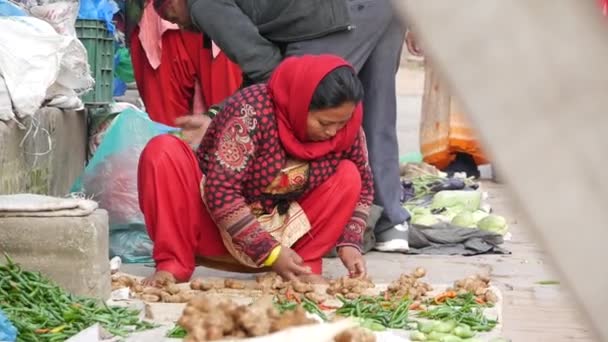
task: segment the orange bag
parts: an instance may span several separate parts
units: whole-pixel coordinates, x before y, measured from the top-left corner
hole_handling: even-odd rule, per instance
[[[469,154],[473,157],[477,165],[489,163],[477,139],[475,130],[470,124],[466,115],[459,107],[455,100],[450,94],[445,84],[441,81],[437,72],[427,64],[425,68],[425,83],[422,104],[422,113],[420,133],[420,146],[424,161],[442,170],[446,168],[453,160],[456,153],[461,152]]]

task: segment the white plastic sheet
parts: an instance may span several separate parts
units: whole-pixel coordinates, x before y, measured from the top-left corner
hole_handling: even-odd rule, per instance
[[[0,22],[0,72],[4,79],[18,117],[32,116],[44,101],[48,88],[57,80],[65,50],[71,42],[71,37],[59,35],[50,24],[40,19],[28,17],[1,17]]]
[[[0,74],[0,121],[7,121],[11,120],[15,116],[12,110],[12,104],[8,90],[3,77]]]

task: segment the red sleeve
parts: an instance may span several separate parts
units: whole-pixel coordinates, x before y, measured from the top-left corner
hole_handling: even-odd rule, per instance
[[[243,252],[259,265],[264,261],[269,253],[278,243],[269,233],[262,228],[256,218],[252,213],[242,194],[243,188],[242,184],[246,177],[246,172],[251,165],[259,141],[258,124],[253,106],[246,104],[234,102],[226,106],[215,120],[219,119],[213,132],[212,147],[206,155],[206,179],[203,190],[203,198],[211,216],[219,228],[229,233],[235,247]]]
[[[369,163],[365,134],[362,128],[354,144],[347,152],[347,157],[357,165],[361,178],[362,185],[360,197],[350,220],[347,224],[342,235],[338,241],[337,247],[348,246],[352,246],[361,250],[363,246],[363,235],[365,231],[370,209],[373,201],[374,192],[372,172]]]

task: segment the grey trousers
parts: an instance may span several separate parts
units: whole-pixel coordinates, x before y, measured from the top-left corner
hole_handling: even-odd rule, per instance
[[[396,84],[395,77],[398,67],[405,34],[405,29],[399,20],[389,0],[347,0],[354,29],[348,31],[340,32],[316,39],[292,43],[286,46],[285,56],[328,53],[341,56],[350,62],[356,69],[365,91],[364,104],[364,120],[363,125],[367,138],[370,162],[374,177],[375,204],[383,208],[383,213],[376,225],[375,234],[381,233],[409,219],[409,215],[400,203],[400,183],[398,145],[396,127]]]

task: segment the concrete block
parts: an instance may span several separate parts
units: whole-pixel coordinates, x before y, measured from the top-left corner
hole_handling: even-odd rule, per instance
[[[30,217],[0,218],[0,252],[6,252],[18,263],[28,270],[41,272],[74,294],[90,296],[108,300],[111,289],[111,285],[108,253],[109,233],[107,212],[103,210],[97,210],[88,217]]]
[[[56,196],[62,196],[66,195],[76,178],[81,174],[85,163],[87,143],[87,126],[85,112],[65,111],[49,107],[43,107],[36,112],[33,119],[26,119],[22,123],[26,128],[21,130],[15,122],[0,122],[0,194],[27,193],[35,193]]]

